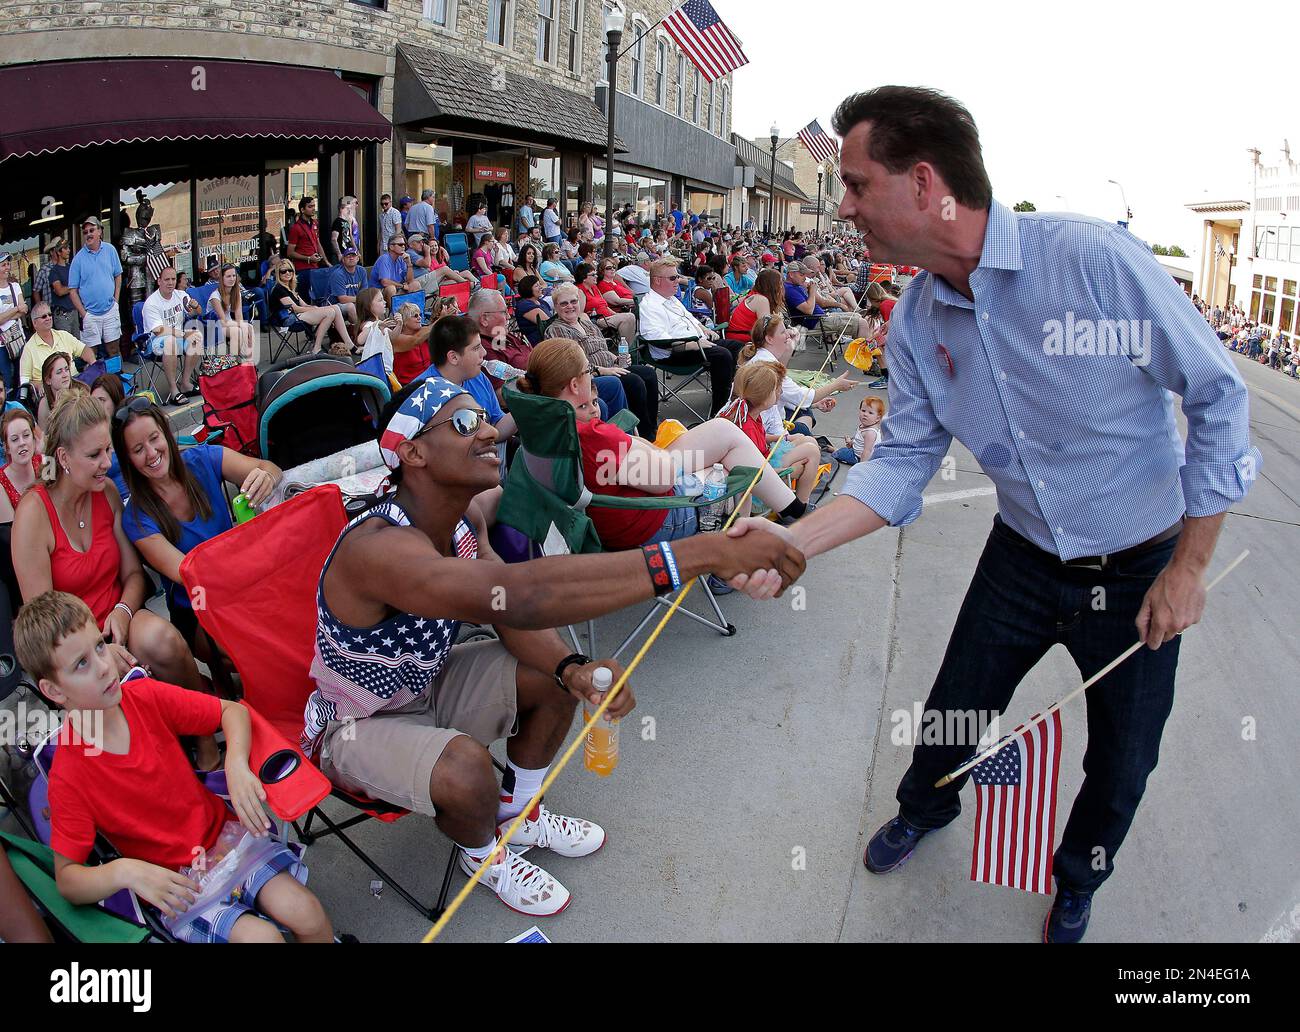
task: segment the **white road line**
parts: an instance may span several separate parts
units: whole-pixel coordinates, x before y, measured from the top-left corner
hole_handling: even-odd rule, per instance
[[[942,502],[960,500],[970,498],[987,496],[996,494],[996,487],[984,487],[943,493],[923,495],[923,502],[926,506]]]

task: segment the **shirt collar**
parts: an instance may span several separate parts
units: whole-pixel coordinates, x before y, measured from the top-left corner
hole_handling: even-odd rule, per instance
[[[1020,272],[1023,268],[1017,215],[993,199],[989,209],[981,255],[976,271],[983,269],[994,269]],[[942,277],[931,275],[926,277],[931,285],[929,315],[933,310],[933,303],[937,302],[954,307],[973,308],[973,302],[959,293]]]

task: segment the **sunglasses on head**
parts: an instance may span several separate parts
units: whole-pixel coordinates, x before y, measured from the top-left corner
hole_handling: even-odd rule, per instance
[[[137,395],[127,400],[114,414],[114,423],[118,425],[125,424],[132,415],[142,414],[150,410],[152,403],[147,396]]]
[[[449,422],[458,435],[467,438],[473,437],[487,419],[487,414],[485,410],[474,408],[463,408],[456,411],[450,416],[444,419],[432,421],[420,429],[410,440],[414,440],[436,427]]]

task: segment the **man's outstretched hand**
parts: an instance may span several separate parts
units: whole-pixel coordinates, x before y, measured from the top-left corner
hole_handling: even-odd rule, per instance
[[[774,522],[763,518],[751,517],[737,520],[728,531],[727,555],[733,545],[743,551],[734,554],[745,557],[738,570],[725,570],[720,563],[714,572],[735,588],[746,592],[750,597],[761,600],[780,596],[787,587],[801,576],[806,566],[805,556],[794,544],[789,530]]]

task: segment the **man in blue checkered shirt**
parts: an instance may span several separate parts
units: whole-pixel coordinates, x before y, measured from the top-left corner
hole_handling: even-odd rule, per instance
[[[969,448],[997,489],[999,510],[926,705],[927,711],[1004,711],[1021,679],[1055,643],[1063,643],[1084,675],[1092,675],[1139,637],[1148,645],[1087,692],[1089,738],[1083,780],[1054,858],[1057,894],[1044,926],[1044,941],[1077,942],[1086,932],[1093,892],[1107,879],[1157,760],[1162,731],[1173,702],[1180,632],[1200,620],[1206,599],[1202,584],[1227,508],[1246,494],[1263,461],[1249,439],[1247,390],[1212,330],[1144,245],[1119,226],[1075,215],[1015,213],[993,200],[973,118],[957,101],[926,88],[883,87],[844,100],[834,123],[843,140],[841,218],[854,221],[875,261],[922,267],[893,312],[888,343],[890,411],[871,459],[852,468],[842,496],[786,530],[766,521],[748,521],[732,534],[764,530],[788,535],[808,559],[885,526],[905,526],[920,516],[923,491],[956,438]],[[898,868],[922,837],[957,818],[964,776],[937,790],[934,783],[973,755],[976,742],[919,743],[898,790],[899,813],[871,838],[863,862],[876,874]],[[731,581],[759,599],[780,590],[770,570]],[[1185,446],[1175,423],[1175,394],[1188,421]]]

